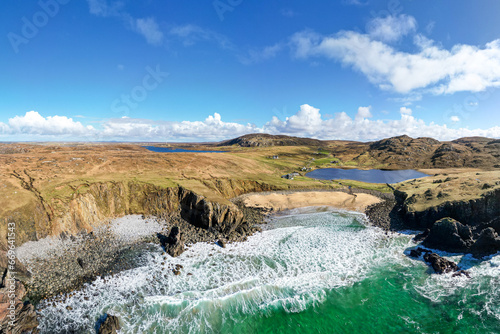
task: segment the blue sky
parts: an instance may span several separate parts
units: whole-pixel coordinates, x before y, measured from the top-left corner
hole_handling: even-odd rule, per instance
[[[304,2],[300,1],[257,2],[246,0],[226,0],[187,2],[176,1],[46,0],[24,2],[5,0],[2,4],[0,51],[0,140],[83,140],[184,141],[219,140],[254,132],[279,133],[328,139],[372,140],[401,134],[449,139],[474,135],[500,137],[500,30],[498,1],[483,1],[480,6],[467,1],[430,2],[397,0],[381,1],[356,0]]]

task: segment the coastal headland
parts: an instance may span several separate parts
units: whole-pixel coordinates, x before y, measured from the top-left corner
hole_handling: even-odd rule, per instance
[[[178,249],[198,241],[217,242],[222,246],[227,242],[242,241],[257,231],[265,213],[309,206],[325,206],[366,213],[371,223],[387,230],[412,229],[423,231],[422,240],[435,248],[449,247],[481,256],[499,251],[500,213],[500,141],[486,138],[464,138],[449,142],[442,142],[429,138],[396,137],[370,143],[339,141],[321,141],[312,139],[256,134],[214,144],[158,144],[154,146],[194,149],[187,153],[160,153],[147,150],[142,143],[8,143],[0,144],[0,265],[3,274],[2,289],[14,272],[21,298],[16,301],[18,319],[23,319],[24,329],[33,326],[34,306],[26,301],[38,302],[62,293],[66,293],[97,276],[111,275],[126,268],[131,256],[146,243],[153,242]],[[314,180],[305,175],[310,169],[328,168],[386,169],[414,169],[427,173],[429,177],[410,180],[397,184],[367,183],[351,180]],[[64,255],[42,262],[17,260],[14,267],[8,268],[10,245],[25,250],[40,241],[66,246]],[[131,241],[109,236],[114,226],[113,219],[137,214],[144,227],[154,225],[149,234]],[[197,153],[196,150],[219,150],[225,153]],[[436,246],[432,240],[453,240]],[[174,226],[180,229],[179,237],[171,233]],[[15,241],[9,244],[9,235],[15,236]],[[156,233],[164,235],[164,239],[157,239]],[[437,224],[443,218],[454,219]],[[76,252],[82,256],[71,257]]]

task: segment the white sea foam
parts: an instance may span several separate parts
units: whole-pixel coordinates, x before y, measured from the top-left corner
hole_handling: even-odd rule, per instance
[[[439,302],[454,296],[464,299],[459,302],[475,306],[459,312],[462,318],[464,312],[500,316],[500,256],[494,256],[481,263],[469,256],[463,257],[454,254],[451,258],[470,270],[472,278],[427,274],[427,265],[404,256],[402,251],[414,245],[410,235],[392,234],[387,235],[380,229],[363,226],[364,216],[356,214],[326,212],[303,215],[292,214],[272,220],[265,231],[248,238],[246,243],[229,244],[224,248],[205,243],[195,244],[177,258],[162,255],[161,249],[143,256],[146,266],[127,271],[105,280],[100,278],[72,296],[54,304],[50,303],[40,310],[42,334],[70,330],[91,333],[96,320],[105,312],[118,315],[123,323],[123,333],[159,332],[206,333],[219,332],[224,323],[239,323],[245,315],[260,314],[264,316],[280,311],[296,313],[324,302],[329,290],[352,285],[375,273],[378,269],[392,267],[410,267],[415,270],[401,273],[408,282],[402,289],[415,291],[432,301]],[[171,270],[178,264],[182,265],[181,274],[176,277]],[[464,288],[471,292],[463,295]]]
[[[99,316],[106,312],[118,315],[124,324],[123,333],[166,331],[195,332],[217,332],[223,321],[238,321],[233,314],[266,314],[280,308],[286,312],[298,312],[323,302],[329,289],[350,285],[367,277],[374,268],[392,263],[403,263],[407,266],[412,262],[402,254],[402,250],[410,246],[410,236],[386,236],[380,229],[363,226],[363,216],[355,214],[325,212],[308,216],[293,215],[276,219],[268,224],[270,229],[249,238],[246,243],[228,244],[226,249],[212,244],[200,243],[194,245],[177,258],[162,255],[161,250],[145,255],[148,265],[121,273],[106,280],[100,279],[57,304],[47,303],[40,311],[42,332],[70,329],[90,332]],[[183,267],[179,276],[175,276],[170,269],[181,263]]]
[[[442,256],[458,263],[460,267],[467,270],[470,274],[470,278],[463,276],[453,277],[453,273],[449,273],[441,275],[426,275],[424,280],[419,282],[415,282],[414,289],[422,296],[435,303],[443,302],[453,299],[458,299],[460,304],[465,306],[457,320],[463,319],[464,312],[468,312],[478,317],[489,316],[500,320],[500,255],[497,254],[483,259],[476,259],[469,254],[463,255],[449,254],[445,252],[437,252]]]
[[[162,226],[154,219],[143,219],[141,215],[130,215],[118,218],[112,220],[107,224],[95,229],[93,233],[98,234],[108,230],[112,232],[111,236],[124,243],[132,243],[145,236],[152,235],[157,232],[161,232]],[[53,236],[49,236],[36,241],[30,241],[25,243],[16,249],[17,258],[24,263],[29,263],[32,259],[41,258],[53,257],[69,249],[73,248],[81,241],[79,237],[72,239],[68,238],[64,239]]]

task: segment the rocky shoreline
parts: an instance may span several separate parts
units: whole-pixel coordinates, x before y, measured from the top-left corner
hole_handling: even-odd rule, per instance
[[[23,294],[24,304],[19,310],[22,321],[26,321],[29,327],[36,323],[34,315],[36,305],[40,300],[44,303],[57,303],[67,294],[100,276],[112,275],[139,265],[141,260],[138,254],[150,251],[153,243],[163,247],[166,253],[176,257],[183,252],[186,246],[200,242],[215,243],[224,248],[227,242],[240,242],[261,229],[258,225],[263,223],[269,212],[262,209],[246,207],[240,197],[231,200],[239,212],[232,212],[229,218],[230,224],[206,216],[206,203],[201,207],[187,198],[184,210],[175,213],[163,212],[155,216],[140,217],[155,226],[147,234],[133,240],[116,236],[116,231],[109,227],[88,233],[81,232],[77,235],[62,234],[59,238],[66,247],[57,251],[48,252],[43,256],[23,260],[32,275],[23,281],[26,288]],[[467,247],[463,248],[463,252],[471,251],[474,240],[486,247],[497,246],[500,251],[500,240],[495,229],[500,227],[497,219],[488,225],[483,224],[478,232],[471,231],[470,237],[460,223],[446,221],[447,226],[442,228],[443,223],[434,224],[419,241],[423,241],[422,246],[408,256],[424,259],[437,273],[445,273],[451,271],[466,275],[457,265],[441,257],[427,248],[451,251],[456,249],[447,248],[446,243],[438,240],[454,240],[454,231],[463,231],[457,233]],[[353,194],[365,193],[378,197],[381,201],[364,209],[370,223],[387,231],[399,231],[409,228],[404,222],[404,209],[393,194],[361,189],[352,189]],[[477,251],[477,256],[491,253]],[[108,316],[113,325],[116,321],[114,317]],[[5,324],[0,324],[0,329],[6,329]],[[207,211],[213,212],[214,208],[210,206]],[[336,191],[347,192],[347,190],[340,189]],[[461,244],[457,241],[454,245]]]

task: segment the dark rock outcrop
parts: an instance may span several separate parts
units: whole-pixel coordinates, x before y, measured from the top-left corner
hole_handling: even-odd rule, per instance
[[[431,266],[437,274],[441,274],[451,272],[455,272],[459,270],[458,266],[452,261],[450,261],[442,257],[435,253],[426,253],[424,256],[424,261],[430,264]]]
[[[119,329],[121,328],[118,317],[112,315],[106,314],[104,320],[100,325],[98,330],[98,334],[116,334]]]
[[[481,225],[481,228],[491,227],[498,233],[500,233],[500,216],[498,217],[497,217],[488,222]]]
[[[172,256],[172,257],[176,257],[183,253],[185,249],[185,245],[183,235],[180,231],[179,226],[173,226],[168,236],[162,235],[164,234],[158,233],[157,235],[162,246],[168,254]]]
[[[409,256],[413,258],[418,258],[423,255],[422,254],[426,255],[432,253],[432,251],[425,249],[421,247],[419,247],[410,251]]]
[[[435,222],[429,231],[428,235],[422,243],[426,247],[438,249],[451,252],[466,252],[473,242],[472,237],[472,233],[470,228],[451,218],[447,217]]]
[[[481,198],[473,199],[466,201],[450,201],[423,211],[413,211],[409,210],[406,202],[407,198],[406,193],[396,190],[394,194],[398,203],[400,210],[401,217],[404,221],[407,227],[419,229],[423,230],[432,226],[437,221],[445,217],[449,217],[471,226],[482,224],[500,216],[500,188],[484,194]]]
[[[463,275],[470,278],[470,273],[464,270],[460,270],[457,264],[442,257],[435,253],[430,250],[419,247],[415,249],[413,249],[409,252],[409,256],[413,258],[419,259],[423,259],[428,265],[430,265],[437,274],[441,274],[450,272],[454,272],[453,277],[459,276]]]
[[[495,230],[491,227],[486,227],[488,228],[483,229],[475,243],[470,247],[470,252],[476,257],[481,257],[493,254],[500,251],[500,239],[497,234]]]
[[[179,193],[180,210],[181,217],[195,226],[210,230],[214,230],[223,233],[230,233],[236,229],[244,220],[244,216],[237,206],[231,203],[227,204],[223,204],[209,201],[204,197],[187,190],[181,190]]]
[[[418,242],[420,242],[424,240],[429,235],[430,231],[430,229],[426,229],[425,231],[416,235],[413,239],[413,241]]]

